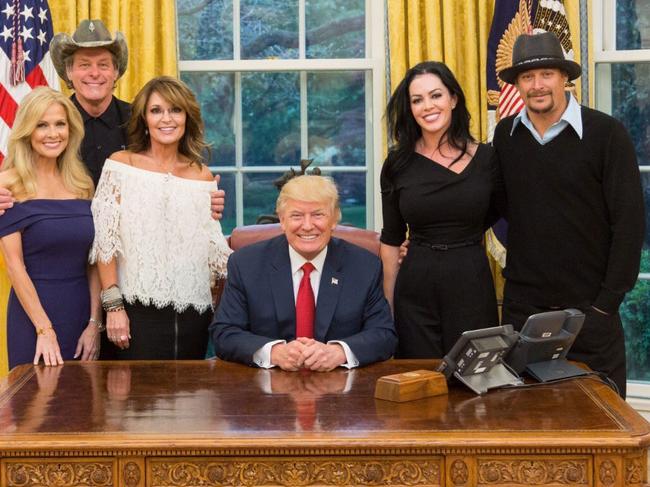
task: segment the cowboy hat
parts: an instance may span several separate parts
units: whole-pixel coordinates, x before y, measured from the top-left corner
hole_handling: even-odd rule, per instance
[[[126,71],[128,59],[128,50],[125,37],[121,32],[116,32],[114,38],[101,20],[95,19],[91,20],[87,19],[80,22],[72,37],[65,33],[61,33],[54,36],[50,44],[50,55],[57,73],[71,89],[72,85],[67,76],[65,62],[67,58],[71,56],[80,48],[93,48],[98,47],[105,48],[113,54],[117,62],[118,80]]]
[[[564,53],[560,42],[556,35],[550,32],[530,35],[526,34],[520,35],[516,40],[513,47],[512,56],[512,65],[498,73],[499,78],[505,82],[510,84],[514,84],[518,75],[522,72],[533,69],[546,68],[556,68],[564,71],[568,74],[569,80],[573,80],[581,75],[581,66],[573,61],[565,59]]]

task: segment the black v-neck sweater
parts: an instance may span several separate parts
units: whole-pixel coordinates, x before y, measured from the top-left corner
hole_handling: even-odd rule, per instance
[[[507,197],[508,245],[505,297],[521,302],[547,307],[586,306],[591,305],[608,312],[616,312],[626,292],[634,286],[638,275],[645,222],[643,197],[634,147],[624,126],[614,118],[598,111],[582,107],[583,136],[581,140],[572,127],[568,126],[556,137],[545,145],[540,145],[521,122],[510,136],[514,116],[503,119],[496,128],[493,142]]]

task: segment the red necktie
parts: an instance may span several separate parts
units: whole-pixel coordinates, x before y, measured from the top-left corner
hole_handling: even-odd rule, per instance
[[[315,300],[313,291],[311,286],[310,277],[311,272],[315,269],[312,263],[307,262],[302,266],[303,276],[300,282],[296,302],[296,338],[301,337],[313,338],[313,331],[315,311]]]

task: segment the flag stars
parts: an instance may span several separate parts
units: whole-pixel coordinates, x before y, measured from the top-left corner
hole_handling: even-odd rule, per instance
[[[33,14],[32,12],[33,8],[31,7],[29,7],[29,8],[25,5],[22,12],[20,12],[20,15],[24,17],[25,21],[26,21],[31,18],[33,18]]]
[[[13,37],[11,29],[6,26],[4,26],[4,28],[2,32],[0,34],[4,39],[5,43],[9,38],[13,38]]]
[[[38,35],[37,37],[40,42],[41,45],[44,45],[47,41],[46,35],[47,36],[46,32],[41,30]]]
[[[47,18],[47,9],[41,8],[40,7],[38,16],[42,24],[46,22]],[[39,38],[40,40],[40,35]]]
[[[10,18],[14,15],[14,9],[12,5],[6,4],[5,9],[1,11],[4,13],[8,20]]]
[[[25,26],[24,25],[22,31],[20,35],[23,39],[24,42],[27,42],[28,39],[33,39],[33,36],[31,32],[32,31],[32,27],[28,28]]]
[[[31,62],[30,54],[30,50],[24,50],[23,53],[24,57],[24,61],[27,62]]]

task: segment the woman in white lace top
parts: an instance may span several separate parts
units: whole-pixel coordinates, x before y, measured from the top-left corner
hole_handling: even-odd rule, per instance
[[[102,286],[102,303],[107,313],[107,338],[114,346],[104,347],[101,357],[131,359],[200,359],[205,356],[208,340],[208,329],[212,316],[210,284],[215,279],[225,277],[227,258],[231,251],[224,238],[219,222],[212,219],[210,213],[210,192],[216,190],[216,183],[203,160],[207,146],[203,139],[203,123],[195,96],[184,83],[170,77],[158,77],[147,83],[134,99],[128,131],[130,150],[114,153],[105,163],[92,206],[96,232],[90,259],[97,262]]]

